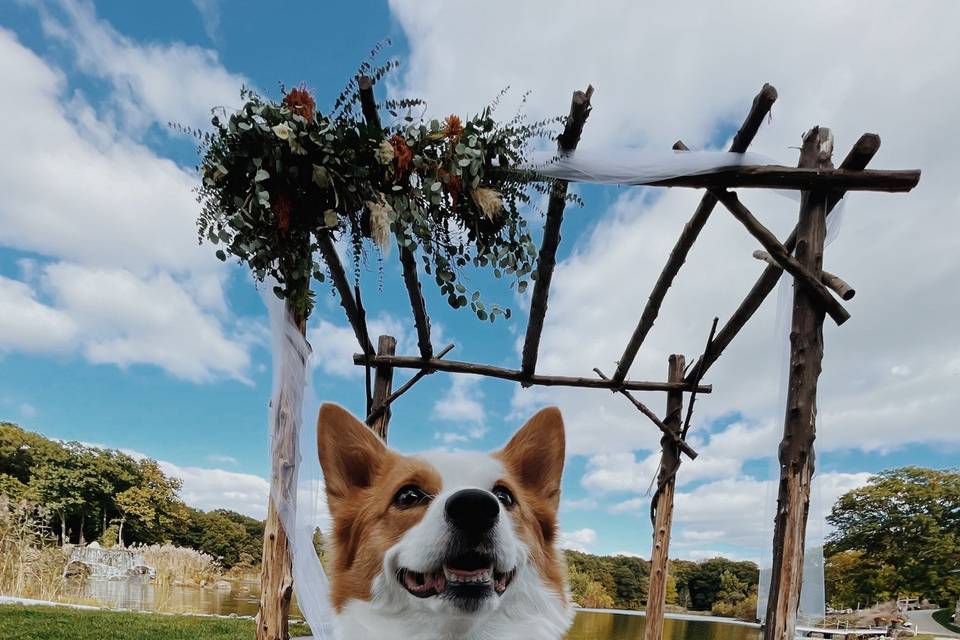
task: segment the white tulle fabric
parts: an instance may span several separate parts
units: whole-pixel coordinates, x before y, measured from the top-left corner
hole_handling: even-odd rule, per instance
[[[797,618],[798,624],[810,626],[821,623],[825,616],[824,545],[825,507],[822,500],[822,480],[819,474],[815,473],[812,480],[805,544],[803,577]],[[761,565],[757,602],[758,606],[757,617],[762,622],[766,617],[772,566],[772,551],[773,527],[777,506],[780,469],[778,457],[774,455],[770,458],[762,527],[764,545],[761,550]],[[780,382],[777,407],[785,411],[789,378],[790,350],[790,331],[792,318],[794,278],[785,272],[779,283],[776,326],[773,335],[776,350],[780,353]],[[844,215],[846,198],[844,198],[827,218],[826,246],[830,245],[839,235]],[[823,465],[823,453],[818,453],[815,466],[820,469]],[[818,413],[816,423],[818,430],[823,426],[822,414]]]
[[[759,165],[774,164],[769,157],[755,153],[738,153],[711,151],[681,151],[653,152],[626,149],[578,150],[561,154],[550,152],[534,152],[522,169],[534,171],[547,177],[570,181],[600,184],[643,185],[671,178],[708,173],[743,165]]]
[[[274,465],[273,474],[278,474],[282,465],[292,465],[293,481],[287,492],[278,489],[273,481],[271,493],[279,518],[288,538],[297,603],[316,640],[338,640],[338,634],[335,628],[328,581],[313,545],[314,529],[325,525],[325,497],[320,472],[315,429],[302,429],[302,416],[317,416],[318,405],[309,383],[311,348],[296,326],[285,304],[272,293],[273,283],[266,283],[262,295],[269,312],[273,354],[273,388],[269,414],[271,457]],[[292,449],[283,450],[283,442],[292,443]]]
[[[292,465],[293,483],[286,491],[273,489],[271,493],[281,522],[289,539],[295,589],[298,605],[317,640],[339,640],[334,621],[328,581],[313,546],[314,529],[327,525],[324,491],[319,467],[314,429],[302,429],[302,417],[316,415],[318,407],[311,385],[310,346],[297,329],[283,303],[272,294],[272,282],[263,287],[263,298],[269,311],[273,352],[273,389],[269,415],[272,461],[282,457],[281,465]],[[582,150],[566,154],[534,153],[525,169],[534,170],[545,176],[571,181],[604,184],[641,185],[675,177],[707,173],[736,166],[771,164],[770,158],[758,154],[703,151],[691,152],[650,152],[621,149],[596,151]],[[820,600],[822,604],[822,552],[819,567]],[[279,451],[283,442],[292,442],[292,450]],[[807,590],[805,579],[804,595],[816,591],[815,587]],[[830,220],[834,223],[839,217],[835,211]],[[274,466],[273,475],[279,474],[279,467]],[[789,197],[796,198],[795,192],[786,192]],[[811,520],[816,520],[815,512],[811,510]]]

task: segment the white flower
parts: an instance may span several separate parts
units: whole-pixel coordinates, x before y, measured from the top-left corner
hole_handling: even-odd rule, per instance
[[[395,157],[395,151],[390,141],[384,140],[377,149],[375,153],[376,158],[380,164],[386,165],[391,163]]]
[[[497,216],[503,209],[502,194],[498,191],[491,189],[482,187],[473,190],[471,194],[475,202],[489,220],[494,221]]]
[[[377,201],[368,201],[365,203],[370,213],[370,235],[375,244],[385,253],[389,251],[390,245],[390,218],[394,211],[382,193],[379,193]]]
[[[289,139],[292,133],[291,128],[285,123],[281,123],[271,128],[272,130],[279,139],[285,140]]]

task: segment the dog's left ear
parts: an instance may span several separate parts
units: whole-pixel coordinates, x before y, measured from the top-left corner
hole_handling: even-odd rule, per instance
[[[556,407],[548,407],[538,412],[517,432],[506,446],[497,455],[504,463],[512,475],[519,480],[523,487],[545,500],[555,509],[559,506],[561,479],[565,456],[565,437],[563,420],[560,410]]]

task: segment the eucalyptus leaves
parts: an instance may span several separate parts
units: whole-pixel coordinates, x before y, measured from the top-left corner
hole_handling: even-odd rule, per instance
[[[518,207],[530,202],[529,186],[543,192],[550,186],[531,174],[512,170],[523,164],[531,140],[549,136],[549,129],[558,119],[527,123],[520,115],[503,124],[492,118],[496,102],[465,121],[456,116],[428,121],[411,115],[419,100],[386,103],[387,110],[401,123],[381,130],[354,116],[355,92],[348,92],[354,80],[341,95],[331,116],[318,113],[312,96],[302,87],[286,92],[278,103],[244,90],[244,106],[234,114],[213,117],[214,132],[201,135],[200,239],[218,245],[217,255],[222,261],[232,256],[247,264],[259,281],[271,275],[279,284],[274,291],[308,316],[313,304],[311,277],[323,281],[325,270],[315,257],[320,234],[349,238],[358,279],[367,238],[383,253],[396,243],[400,250],[420,254],[425,269],[454,308],[469,306],[482,321],[511,313],[497,305],[486,306],[476,290],[469,295],[458,274],[468,264],[491,268],[495,277],[506,277],[523,292],[534,267],[536,251]],[[391,65],[375,70],[378,77],[390,69]]]

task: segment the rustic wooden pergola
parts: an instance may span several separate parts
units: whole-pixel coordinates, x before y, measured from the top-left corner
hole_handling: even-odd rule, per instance
[[[919,182],[920,171],[866,170],[881,144],[877,134],[863,134],[837,168],[832,164],[833,138],[829,129],[817,125],[804,134],[798,166],[743,166],[656,181],[649,186],[696,188],[706,190],[697,208],[682,230],[611,376],[595,368],[596,378],[537,374],[537,361],[566,202],[567,182],[556,181],[549,199],[520,367],[516,369],[446,359],[453,345],[434,351],[429,320],[413,253],[401,246],[399,256],[417,335],[419,356],[396,356],[396,338],[383,334],[375,347],[368,333],[359,287],[352,287],[329,234],[320,237],[321,253],[361,349],[353,363],[366,368],[367,424],[386,441],[393,403],[424,377],[437,371],[485,376],[518,382],[523,386],[560,386],[605,389],[622,395],[661,431],[661,458],[657,489],[652,502],[653,538],[645,640],[661,640],[675,483],[682,454],[693,461],[698,455],[687,441],[696,396],[713,390],[702,379],[776,286],[784,270],[794,278],[788,391],[783,434],[779,449],[780,475],[773,547],[773,564],[763,640],[793,640],[799,602],[811,481],[813,475],[817,385],[823,354],[822,325],[827,314],[838,326],[851,317],[841,302],[853,298],[855,290],[839,277],[822,270],[827,218],[848,191],[908,192]],[[722,326],[714,319],[702,353],[689,368],[683,355],[670,355],[666,382],[628,379],[628,372],[656,320],[667,292],[718,202],[724,206],[764,248],[753,254],[767,266],[733,314]],[[292,581],[286,537],[271,500],[264,542],[261,612],[258,618],[258,640],[285,640]],[[774,188],[801,191],[799,222],[782,243],[739,199],[733,188]],[[760,90],[728,150],[740,153],[748,148],[777,98],[777,91],[769,83]],[[575,151],[590,112],[593,87],[575,93],[558,146],[560,153]],[[293,435],[281,422],[274,451],[273,489],[288,496],[292,475]],[[382,131],[371,79],[363,77],[358,81],[362,114],[375,131]],[[663,419],[635,396],[634,391],[659,391],[668,394]],[[392,390],[395,369],[411,369],[416,372],[396,390]],[[673,149],[684,152],[688,148],[678,140]],[[684,393],[688,395],[684,417]]]

